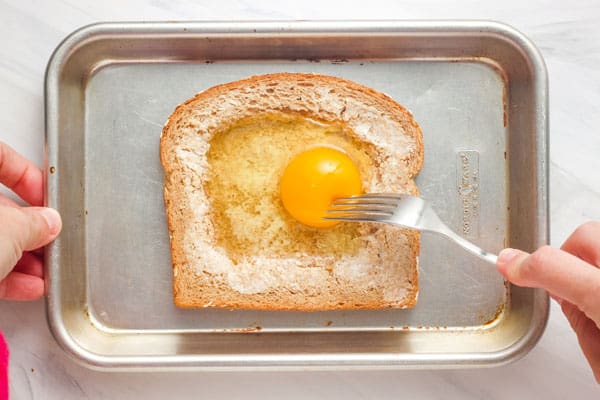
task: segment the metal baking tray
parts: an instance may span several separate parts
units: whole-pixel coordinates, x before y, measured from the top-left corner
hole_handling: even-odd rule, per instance
[[[219,369],[256,368],[422,368],[501,365],[518,358],[534,346],[544,329],[548,312],[548,297],[544,291],[513,287],[505,283],[496,270],[440,237],[423,234],[420,261],[420,292],[417,307],[407,310],[300,312],[235,311],[212,309],[186,310],[173,306],[170,254],[162,193],[163,177],[158,152],[161,127],[176,105],[208,87],[256,74],[286,71],[314,72],[344,77],[383,91],[411,110],[424,131],[425,161],[417,182],[422,194],[453,229],[495,253],[506,245],[531,250],[548,242],[547,77],[543,60],[533,44],[517,31],[498,22],[444,21],[278,22],[107,23],[88,26],[73,33],[60,44],[48,64],[46,79],[47,204],[63,213],[64,231],[48,250],[46,264],[48,289],[47,314],[52,333],[66,352],[84,364],[97,369],[192,368]]]

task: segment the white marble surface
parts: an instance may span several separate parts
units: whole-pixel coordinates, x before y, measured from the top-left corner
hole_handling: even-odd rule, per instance
[[[544,55],[550,75],[551,137],[551,243],[558,246],[578,224],[590,219],[600,219],[600,72],[600,2],[596,0],[576,0],[566,3],[551,0],[459,1],[448,2],[441,0],[388,1],[379,0],[326,2],[322,1],[165,1],[58,1],[0,0],[0,138],[37,163],[41,163],[43,140],[43,81],[45,65],[51,53],[64,36],[80,26],[97,21],[143,20],[320,19],[430,19],[475,18],[494,19],[511,24],[533,39]],[[504,367],[479,370],[350,372],[108,373],[91,371],[74,364],[57,346],[47,328],[43,301],[25,304],[0,302],[0,327],[5,333],[12,349],[11,386],[13,399],[222,398],[333,398],[356,399],[389,398],[425,399],[430,398],[458,399],[595,398],[600,394],[568,323],[554,304],[548,328],[537,347],[523,359]]]

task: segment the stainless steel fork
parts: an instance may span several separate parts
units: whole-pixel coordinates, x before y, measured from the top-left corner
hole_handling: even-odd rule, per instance
[[[405,194],[376,193],[358,196],[339,198],[334,201],[327,212],[325,219],[330,220],[357,222],[372,222],[383,223],[401,226],[406,228],[437,233],[445,236],[475,255],[493,264],[497,263],[497,256],[482,249],[457,234],[444,224],[426,201],[418,197]]]

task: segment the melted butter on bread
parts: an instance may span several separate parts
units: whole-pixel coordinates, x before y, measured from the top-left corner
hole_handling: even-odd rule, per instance
[[[358,224],[340,224],[329,229],[317,229],[303,225],[291,217],[284,208],[279,193],[279,183],[286,166],[299,154],[314,147],[329,146],[341,149],[353,160],[366,182],[370,181],[375,168],[373,161],[374,151],[369,143],[359,141],[353,131],[341,122],[318,122],[300,115],[271,113],[242,119],[225,131],[217,133],[210,142],[210,148],[207,154],[209,173],[206,186],[212,212],[210,217],[214,226],[218,246],[225,248],[230,258],[236,263],[246,257],[266,252],[278,255],[300,254],[304,256],[318,255],[339,257],[356,254],[362,245],[358,238],[365,235],[365,226]]]

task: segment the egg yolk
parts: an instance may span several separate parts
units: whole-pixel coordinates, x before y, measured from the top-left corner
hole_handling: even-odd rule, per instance
[[[298,221],[309,226],[322,228],[336,225],[338,221],[329,221],[323,219],[330,204],[336,198],[362,194],[361,178],[357,167],[345,153],[330,147],[317,147],[303,152],[296,156],[287,166],[280,181],[280,196],[286,210]]]

